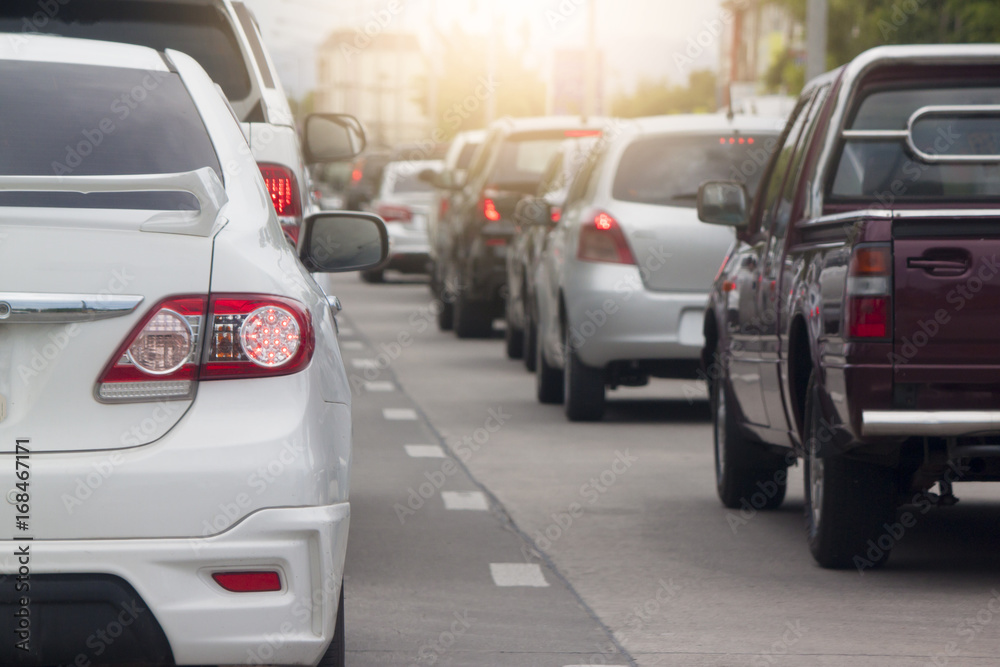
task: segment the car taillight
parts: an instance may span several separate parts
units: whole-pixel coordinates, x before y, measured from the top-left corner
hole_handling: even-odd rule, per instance
[[[551,220],[553,224],[557,223],[561,220],[562,212],[561,208],[555,206],[551,208]]]
[[[198,381],[288,375],[303,369],[310,362],[315,345],[314,334],[308,311],[298,302],[280,297],[261,295],[215,295],[210,299],[204,296],[186,296],[169,298],[154,306],[125,340],[99,378],[96,391],[97,399],[109,403],[191,399]],[[208,345],[203,347],[203,333],[209,336]],[[203,327],[207,310],[209,328]]]
[[[295,218],[297,223],[302,214],[301,202],[296,180],[292,171],[287,167],[275,164],[259,163],[259,167],[264,178],[267,189],[271,197],[276,212],[279,218]],[[285,220],[281,220],[282,224],[287,224]]]
[[[864,245],[856,247],[852,256],[846,286],[846,319],[847,337],[853,339],[885,339],[891,337],[891,277],[892,257],[890,245]]]
[[[314,335],[309,315],[300,304],[288,299],[270,296],[234,295],[219,295],[212,298],[209,335],[210,339],[200,378],[204,380],[273,376],[292,374],[304,368],[311,359],[314,346]]]
[[[400,223],[411,223],[413,216],[413,212],[409,207],[396,205],[381,204],[376,208],[376,213],[387,223],[395,222]]]
[[[439,219],[442,220],[445,218],[450,208],[450,200],[444,196],[440,201],[439,210]]]
[[[198,354],[207,299],[203,296],[169,298],[153,307],[128,336],[111,360],[99,379],[96,394],[98,399],[104,402],[128,402],[185,399],[193,397],[195,385],[199,376]]]
[[[586,261],[627,264],[636,264],[635,260],[624,234],[616,220],[607,213],[602,212],[597,214],[592,222],[585,223],[580,231],[578,254],[578,259]]]
[[[495,199],[488,197],[484,197],[481,202],[481,208],[482,214],[487,223],[498,222],[500,221],[502,217],[496,206]]]
[[[281,581],[278,571],[248,571],[246,572],[213,572],[212,577],[218,585],[227,591],[238,593],[263,592],[281,591]]]

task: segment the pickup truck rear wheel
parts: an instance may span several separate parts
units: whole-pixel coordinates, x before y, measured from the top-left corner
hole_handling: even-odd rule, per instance
[[[604,369],[587,366],[580,359],[567,334],[565,342],[566,360],[564,375],[564,384],[565,412],[568,419],[573,422],[592,421],[600,421],[604,416],[606,401]]]
[[[713,431],[717,493],[723,505],[731,509],[769,510],[778,508],[784,500],[787,484],[787,464],[784,459],[763,450],[759,444],[751,441],[740,431],[734,412],[735,402],[724,377],[711,383],[711,404],[713,415]]]
[[[809,381],[805,410],[804,431],[805,460],[804,464],[805,516],[810,550],[815,560],[823,567],[835,569],[858,567],[862,569],[880,567],[888,560],[895,538],[890,529],[895,513],[895,486],[893,470],[870,463],[850,459],[835,451],[830,442],[832,435],[822,422],[815,371]]]

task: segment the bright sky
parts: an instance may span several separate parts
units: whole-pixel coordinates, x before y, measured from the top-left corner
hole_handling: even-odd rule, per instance
[[[267,42],[290,95],[299,96],[315,85],[314,47],[333,29],[362,27],[379,15],[392,17],[386,30],[419,32],[425,45],[433,46],[431,17],[443,31],[456,22],[466,30],[492,36],[500,32],[512,43],[517,43],[528,30],[533,60],[544,66],[553,48],[580,47],[586,43],[587,0],[246,0],[258,15]],[[597,42],[606,53],[612,90],[631,89],[641,77],[668,78],[681,84],[691,66],[679,67],[676,60],[687,57],[686,52],[698,38],[704,44],[692,67],[714,67],[718,59],[719,42],[706,25],[721,26],[719,0],[597,0]],[[393,17],[389,7],[401,8]]]

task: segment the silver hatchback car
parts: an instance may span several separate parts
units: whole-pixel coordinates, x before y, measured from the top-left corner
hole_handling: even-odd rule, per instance
[[[734,239],[732,230],[700,225],[696,210],[698,187],[704,180],[738,180],[753,192],[777,141],[784,119],[748,116],[730,119],[721,114],[659,117],[636,120],[609,134],[574,180],[563,206],[560,223],[550,232],[535,278],[536,292],[534,320],[538,324],[537,373],[538,399],[544,403],[564,403],[570,421],[600,420],[604,415],[606,388],[646,385],[651,377],[695,377],[700,361],[704,312],[712,280]],[[520,205],[522,224],[549,224],[548,204],[541,200],[527,200]]]

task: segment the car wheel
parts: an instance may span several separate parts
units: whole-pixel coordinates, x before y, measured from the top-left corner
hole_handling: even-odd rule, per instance
[[[743,435],[736,419],[735,402],[725,377],[721,377],[711,385],[711,406],[713,414],[713,434],[717,493],[723,505],[732,509],[739,509],[747,505],[756,510],[769,510],[778,508],[784,500],[787,486],[787,464],[784,459],[763,450],[759,444],[752,441]]]
[[[360,274],[362,281],[371,284],[375,284],[384,282],[384,270],[372,270],[370,271],[362,271]]]
[[[510,313],[509,297],[505,309],[505,318],[506,322],[505,341],[506,354],[509,359],[516,360],[521,359],[524,355],[524,343],[525,339],[524,330],[514,327]]]
[[[335,632],[333,640],[328,649],[316,667],[345,667],[346,661],[346,650],[344,612],[344,586],[342,581],[340,595],[340,599],[335,627]]]
[[[454,305],[454,329],[457,336],[462,339],[477,338],[488,338],[492,336],[493,330],[493,319],[489,310],[489,304],[472,301],[459,292]]]
[[[835,451],[830,442],[832,435],[822,420],[815,371],[808,384],[803,434],[805,453],[804,475],[806,528],[810,550],[817,563],[826,568],[841,569],[853,567],[876,568],[886,563],[896,538],[889,532],[895,513],[895,484],[892,470],[870,463],[850,459]]]
[[[432,260],[429,260],[428,265],[429,284],[429,289],[433,298],[437,298],[441,291],[441,281],[439,277],[437,263]]]
[[[581,361],[577,352],[571,344],[568,332],[565,340],[566,360],[564,378],[565,413],[568,419],[573,422],[590,421],[600,421],[604,416],[606,400],[604,369],[594,368],[586,365]]]
[[[524,344],[523,359],[526,367],[529,372],[535,372],[537,365],[537,351],[538,341],[537,328],[533,311],[533,306],[529,306],[526,302],[525,315]]]
[[[562,371],[549,365],[545,357],[544,346],[540,335],[536,349],[536,388],[537,398],[540,403],[556,405],[563,403],[564,397],[564,380]]]

